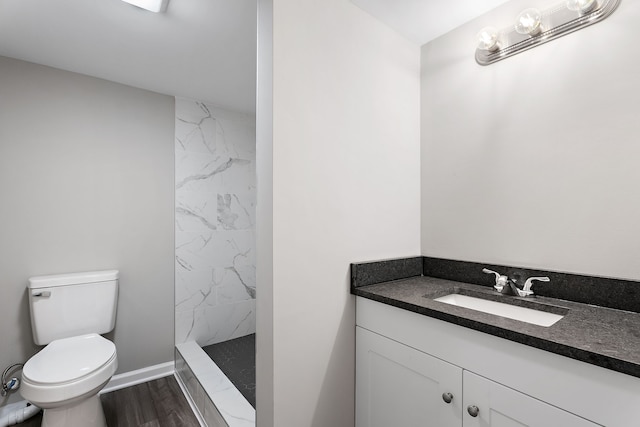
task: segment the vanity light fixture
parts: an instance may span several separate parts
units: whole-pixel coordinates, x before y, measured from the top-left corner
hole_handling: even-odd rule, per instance
[[[545,10],[540,10],[532,8],[525,10],[519,14],[514,25],[501,31],[491,27],[486,27],[478,33],[475,57],[477,62],[481,65],[487,65],[567,34],[600,21],[612,14],[621,0],[566,0]]]
[[[498,30],[493,27],[486,27],[480,31],[477,36],[477,45],[478,49],[485,50],[491,52],[496,52],[499,48],[499,34]]]
[[[122,0],[125,2],[146,10],[157,13],[164,12],[166,9],[169,0]]]
[[[539,35],[542,31],[542,27],[541,23],[542,17],[541,12],[537,9],[532,8],[525,10],[519,14],[516,20],[515,29],[517,33],[533,37]]]
[[[567,0],[567,8],[573,11],[577,11],[582,14],[588,13],[594,10],[598,5],[597,0]]]

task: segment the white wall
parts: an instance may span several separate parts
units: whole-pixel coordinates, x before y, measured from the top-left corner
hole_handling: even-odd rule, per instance
[[[618,9],[607,20],[484,68],[474,62],[474,36],[484,26],[508,27],[519,11],[533,3],[525,0],[515,0],[422,47],[422,253],[431,256],[635,279],[640,279],[640,198],[638,194],[640,146],[640,105],[637,95],[640,91],[640,57],[636,54],[640,37],[640,2],[622,1]]]
[[[259,166],[273,154],[273,218],[268,230],[259,230],[258,257],[273,256],[272,293],[272,310],[258,311],[258,328],[265,320],[273,329],[273,353],[261,356],[259,328],[258,333],[258,378],[270,378],[260,358],[273,356],[273,391],[271,396],[258,388],[258,422],[261,427],[352,426],[354,421],[354,300],[349,293],[349,262],[419,254],[419,47],[411,44],[346,0],[274,0],[273,8],[273,149],[263,154],[258,146],[259,193],[269,186],[269,166]],[[273,419],[266,419],[261,413],[261,402],[267,402],[273,396]],[[268,127],[258,125],[259,142],[269,142]],[[260,273],[271,273],[259,266],[260,292],[265,292]],[[259,75],[268,80],[268,70],[260,69],[265,63],[259,63]],[[273,239],[270,255],[259,252],[269,247],[270,231]],[[258,118],[264,112],[259,94]]]
[[[256,260],[255,241],[256,171],[255,117],[249,114],[234,112],[198,101],[176,98],[176,164],[176,242],[175,279],[176,344],[192,341],[204,346],[255,333]]]
[[[102,269],[120,269],[120,295],[115,330],[110,335],[117,347],[120,373],[173,360],[173,169],[174,99],[170,97],[52,68],[0,57],[0,299],[2,310],[0,325],[0,370],[12,363],[25,361],[37,350],[32,341],[26,290],[29,276]]]

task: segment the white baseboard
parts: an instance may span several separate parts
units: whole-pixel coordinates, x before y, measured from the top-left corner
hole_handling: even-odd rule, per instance
[[[115,375],[112,378],[105,388],[100,392],[101,394],[110,392],[131,386],[168,376],[173,375],[175,370],[175,365],[173,361],[164,363],[143,368],[138,370],[126,372],[121,374]]]

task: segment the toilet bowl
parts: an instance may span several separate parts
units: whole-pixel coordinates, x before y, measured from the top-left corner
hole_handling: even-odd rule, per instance
[[[22,375],[21,396],[35,405],[44,409],[42,427],[107,427],[98,393],[105,387],[117,369],[117,356],[115,344],[98,334],[110,332],[114,328],[117,296],[118,271],[107,271],[36,277],[29,280],[29,303],[35,344],[47,345],[24,364]]]
[[[98,393],[107,384],[117,368],[116,348],[113,343],[97,334],[89,334],[81,336],[62,339],[53,341],[28,361],[23,368],[22,397],[45,410],[42,425],[50,427],[71,427],[75,425],[85,427],[102,427],[106,425],[99,401]]]

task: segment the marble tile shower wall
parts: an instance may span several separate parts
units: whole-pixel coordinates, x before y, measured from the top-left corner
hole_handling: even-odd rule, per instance
[[[175,148],[176,154],[175,216],[176,220],[175,255],[176,343],[194,341],[203,346],[250,334],[255,332],[255,300],[256,288],[255,255],[256,154],[255,143],[255,117],[221,109],[196,101],[176,98]]]

